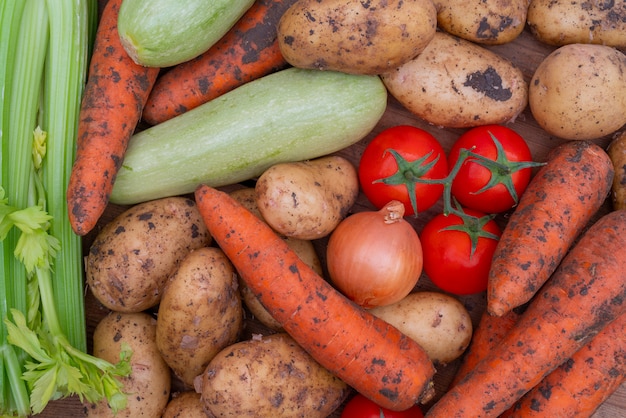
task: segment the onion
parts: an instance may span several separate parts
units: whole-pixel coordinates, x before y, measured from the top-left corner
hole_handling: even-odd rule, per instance
[[[331,281],[345,296],[365,308],[388,305],[402,299],[413,290],[422,272],[423,262],[422,247],[417,232],[404,218],[404,206],[401,202],[393,200],[378,211],[367,211],[354,214],[344,219],[335,229],[330,236],[327,248],[327,267]]]

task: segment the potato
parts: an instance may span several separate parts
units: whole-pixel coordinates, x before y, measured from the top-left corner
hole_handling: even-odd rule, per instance
[[[338,408],[349,393],[349,387],[316,362],[288,334],[280,333],[239,342],[222,350],[211,362],[203,374],[196,379],[196,391],[202,394],[201,398],[205,407],[214,417],[288,417],[325,418]]]
[[[211,242],[211,238],[197,208],[194,200],[181,197],[170,197],[138,204],[128,209],[109,223],[98,233],[86,257],[86,283],[95,297],[106,307],[117,312],[141,312],[158,304],[162,295],[162,291],[168,276],[191,250],[205,246]]]
[[[204,409],[200,394],[194,391],[184,391],[186,392],[175,393],[169,402],[161,418],[207,418],[207,415]]]
[[[612,204],[614,210],[626,209],[626,131],[621,131],[623,132],[616,133],[607,150],[608,154],[612,160],[615,171],[615,174],[613,178],[611,198]]]
[[[328,235],[346,215],[355,202],[359,191],[358,175],[356,169],[348,159],[338,156],[327,156],[312,160],[299,162],[277,164],[271,167],[260,176],[255,186],[257,206],[267,224],[280,234],[290,237],[307,240],[321,238]]]
[[[239,276],[239,284],[241,296],[244,303],[248,309],[257,320],[267,327],[275,331],[279,331],[283,328],[268,312],[244,281]],[[315,270],[318,274],[322,275],[323,271],[321,263],[313,245],[310,240],[305,240],[289,237],[281,236],[291,249],[295,251],[305,263]],[[229,193],[232,197],[258,217],[264,221],[263,217],[260,212],[256,203],[256,192],[254,188],[250,187],[245,187]]]
[[[571,44],[560,47],[547,56],[538,66],[531,80],[529,88],[529,103],[532,114],[537,123],[549,134],[568,140],[593,140],[615,132],[626,123],[626,55],[612,47],[590,44]]]
[[[437,20],[440,28],[451,34],[476,43],[490,45],[504,44],[512,41],[520,35],[525,26],[527,16],[528,0],[484,0],[467,2],[455,0],[434,0],[437,11]]]
[[[322,268],[321,263],[310,240],[294,238],[285,236],[276,231],[279,236],[288,243],[291,249],[297,252],[302,260],[315,270],[322,274]],[[256,190],[252,187],[244,187],[231,192],[228,194],[232,197],[256,216],[265,222],[265,220],[258,207],[256,201]]]
[[[168,402],[171,388],[171,374],[170,370],[158,351],[155,340],[156,328],[156,320],[150,315],[146,313],[120,313],[112,312],[101,320],[95,328],[93,336],[93,355],[114,364],[120,361],[120,354],[125,344],[132,352],[130,359],[131,371],[129,376],[119,379],[123,384],[123,391],[128,394],[126,408],[120,411],[115,415],[104,400],[96,404],[88,405],[86,409],[88,417],[101,418],[109,417],[114,418],[161,417]]]
[[[192,387],[194,378],[202,373],[211,359],[223,348],[237,341],[243,328],[243,312],[236,271],[221,249],[213,247],[205,247],[190,252],[181,262],[178,268],[168,281],[158,308],[158,321],[156,331],[156,344],[163,358],[175,374],[187,387]]]
[[[623,48],[626,47],[626,2],[621,1],[611,2],[602,2],[574,0],[530,0],[527,18],[527,22],[531,32],[539,41],[551,45],[560,46],[576,43],[590,43]]]
[[[519,68],[515,67],[511,62],[489,50],[478,45],[443,32],[437,32],[434,38],[419,56],[396,69],[381,76],[390,93],[409,111],[433,125],[451,128],[467,128],[488,124],[499,124],[512,121],[526,108],[528,96],[528,87]]]
[[[392,325],[421,345],[435,364],[446,364],[456,359],[462,355],[470,343],[473,332],[472,322],[469,313],[460,301],[449,295],[437,292],[425,291],[419,291],[410,294],[400,301],[393,304],[370,309],[371,313]]]
[[[256,216],[261,219],[264,220],[262,215],[257,206],[256,201],[256,192],[254,187],[246,187],[237,189],[229,193],[229,195]]]
[[[418,55],[432,39],[436,30],[436,11],[432,0],[393,0],[387,1],[375,0],[366,2],[355,0],[298,0],[282,16],[278,25],[278,43],[285,60],[293,66],[302,68],[339,71],[347,73],[376,75],[393,69]]]

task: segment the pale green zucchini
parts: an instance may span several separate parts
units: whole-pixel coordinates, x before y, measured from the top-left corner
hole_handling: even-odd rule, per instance
[[[124,0],[120,7],[118,22],[118,30],[123,47],[135,62],[141,65],[153,67],[169,67],[189,60],[206,51],[224,35],[253,4],[255,0]]]
[[[351,75],[337,72],[289,68],[253,81],[181,115],[137,133],[131,138],[122,167],[116,178],[110,201],[119,204],[131,204],[163,197],[191,193],[201,183],[216,187],[232,184],[254,178],[276,163],[306,160],[329,154],[354,144],[370,133],[384,113],[387,102],[387,91],[378,76]]]

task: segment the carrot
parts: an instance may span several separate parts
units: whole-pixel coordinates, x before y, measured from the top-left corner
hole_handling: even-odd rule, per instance
[[[517,322],[501,342],[494,347],[486,357],[455,386],[439,399],[427,413],[427,418],[480,417],[495,417],[507,410],[524,394],[535,386],[548,374],[570,357],[607,325],[626,312],[626,282],[622,279],[626,267],[626,209],[608,213],[591,226],[571,250],[539,293],[535,296]]]
[[[300,259],[281,238],[262,221],[227,194],[205,185],[197,187],[195,195],[199,210],[212,236],[232,262],[242,278],[277,322],[319,363],[362,394],[383,407],[394,410],[406,410],[418,402],[427,402],[434,394],[432,379],[435,369],[427,354],[417,343],[384,321],[348,300]]]
[[[510,409],[501,416],[502,418],[551,417],[590,417],[597,409],[626,379],[626,315],[621,315],[570,358],[542,380],[540,384],[525,395]]]
[[[196,58],[176,66],[161,75],[149,96],[143,116],[145,122],[155,125],[194,108],[245,83],[287,67],[287,63],[280,52],[277,40],[277,23],[284,12],[296,0],[258,0],[252,6],[221,40],[207,51]]]
[[[505,315],[499,317],[491,315],[485,310],[482,315],[478,325],[474,331],[472,336],[472,340],[454,377],[450,384],[450,388],[455,385],[478,364],[480,360],[486,356],[504,337],[517,321],[519,317],[518,309],[507,312]]]
[[[68,209],[71,226],[77,235],[84,235],[92,230],[107,206],[116,176],[121,166],[128,143],[141,118],[141,114],[149,93],[157,77],[159,69],[143,67],[135,64],[122,47],[117,30],[117,21],[121,0],[109,0],[103,11],[96,35],[87,80],[79,113],[76,155],[68,183],[67,194]]]
[[[611,188],[614,169],[608,154],[596,144],[586,141],[569,141],[555,148],[548,156],[547,162],[533,178],[522,196],[516,209],[510,217],[496,248],[488,278],[487,309],[493,315],[500,316],[514,308],[528,302],[553,272],[576,238],[605,201]]]

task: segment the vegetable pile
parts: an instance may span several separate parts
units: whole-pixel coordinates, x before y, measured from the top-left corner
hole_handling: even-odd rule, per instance
[[[626,173],[626,11],[621,4],[606,6],[611,10],[538,0],[470,5],[425,0],[374,2],[347,0],[247,0],[179,3],[168,0],[0,0],[0,185],[1,415],[68,414],[59,398],[76,397],[83,415],[93,417],[256,416],[357,417],[366,416],[485,417],[552,416],[563,410],[570,416],[591,416],[626,380],[625,353]],[[536,63],[518,57],[520,45],[532,45]],[[560,11],[562,26],[551,24],[552,8]],[[606,25],[583,26],[602,18]],[[86,311],[85,296],[95,312]]]

